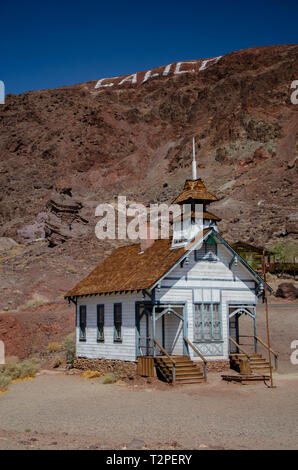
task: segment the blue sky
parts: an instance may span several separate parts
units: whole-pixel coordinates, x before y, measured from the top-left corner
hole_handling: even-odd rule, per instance
[[[116,0],[96,1],[91,0],[77,1],[52,0],[48,1],[0,0],[0,10],[1,26],[0,33],[1,45],[0,80],[5,81],[6,93],[21,93],[29,90],[50,88],[145,70],[179,60],[197,59],[218,56],[232,51],[256,46],[297,43],[297,32],[298,4],[297,0],[258,0],[243,1],[229,0],[198,1],[152,0],[147,2],[130,0],[120,1]]]

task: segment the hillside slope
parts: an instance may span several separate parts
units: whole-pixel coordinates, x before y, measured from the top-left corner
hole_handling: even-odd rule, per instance
[[[97,220],[94,215],[95,207],[101,202],[114,200],[116,195],[126,195],[128,199],[143,202],[171,201],[181,191],[185,178],[191,176],[191,140],[194,135],[198,146],[198,174],[220,199],[211,209],[224,219],[220,225],[221,233],[230,241],[244,240],[250,243],[265,245],[281,238],[288,240],[297,239],[297,160],[298,105],[291,104],[291,82],[298,78],[298,45],[255,48],[231,53],[211,61],[194,60],[114,79],[88,82],[74,86],[7,96],[5,105],[0,106],[0,184],[2,189],[0,204],[0,237],[10,237],[19,244],[0,252],[1,309],[24,308],[58,298],[106,256],[118,242],[100,243],[93,234]]]

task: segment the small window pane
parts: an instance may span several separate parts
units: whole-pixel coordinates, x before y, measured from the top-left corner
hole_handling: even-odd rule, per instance
[[[220,313],[219,304],[213,304],[213,338],[214,340],[218,339],[218,341],[221,337],[221,330]]]
[[[220,303],[210,303],[202,304],[195,304],[194,319],[194,341],[198,342],[203,341],[215,341],[221,339],[221,320]]]
[[[86,338],[86,306],[80,306],[79,321],[79,333],[80,331],[79,339],[81,340],[85,340]]]
[[[122,327],[122,304],[117,303],[119,304],[114,304],[114,324],[115,338],[114,336],[115,341],[121,341],[122,339],[122,331],[121,333]]]
[[[97,305],[97,340],[100,341],[104,341],[104,305]]]
[[[212,337],[211,332],[211,305],[209,304],[204,304],[203,308],[204,322],[204,339],[207,340],[211,340]]]
[[[194,341],[201,341],[203,338],[202,319],[200,304],[195,304],[194,326]]]

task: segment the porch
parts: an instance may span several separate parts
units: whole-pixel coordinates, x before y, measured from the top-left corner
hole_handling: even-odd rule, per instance
[[[229,305],[229,353],[231,369],[243,374],[259,375],[270,374],[270,365],[267,359],[270,353],[274,363],[274,369],[277,370],[278,366],[278,354],[271,348],[257,335],[256,314],[256,306],[247,304],[245,305]],[[252,334],[241,334],[242,328],[246,331],[252,330]]]
[[[183,303],[165,303],[139,302],[136,305],[136,330],[137,334],[136,349],[136,354],[138,361],[138,374],[143,375],[151,376],[155,375],[169,383],[179,382],[180,383],[195,383],[206,380],[207,376],[207,361],[200,352],[190,341],[187,337],[187,318],[186,305]],[[196,355],[202,359],[200,363],[195,362],[190,359],[189,348],[192,348]]]

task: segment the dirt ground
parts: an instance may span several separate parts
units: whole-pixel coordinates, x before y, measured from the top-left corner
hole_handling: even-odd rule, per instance
[[[0,449],[117,449],[143,447],[155,449],[213,449],[298,449],[297,412],[298,369],[295,373],[274,376],[277,388],[269,389],[262,383],[247,386],[222,382],[218,374],[209,374],[208,384],[204,384],[172,387],[162,390],[146,387],[130,386],[123,384],[103,385],[99,379],[86,380],[78,376],[68,376],[63,374],[41,375],[33,380],[11,385],[10,391],[0,396],[0,414],[1,418]]]
[[[63,371],[42,371],[35,379],[10,385],[10,391],[0,395],[0,449],[133,449],[137,448],[162,449],[298,449],[298,429],[297,425],[298,407],[298,365],[290,364],[291,341],[298,339],[298,311],[297,304],[270,305],[270,315],[272,346],[280,354],[279,369],[274,376],[275,389],[270,389],[263,383],[244,385],[223,382],[220,373],[209,373],[207,384],[173,386],[154,381],[150,384],[145,381],[104,385],[100,379],[85,380],[78,375],[70,375]],[[265,339],[265,324],[264,305],[259,305],[258,310],[258,334]],[[251,334],[251,318],[242,318],[242,334]]]

